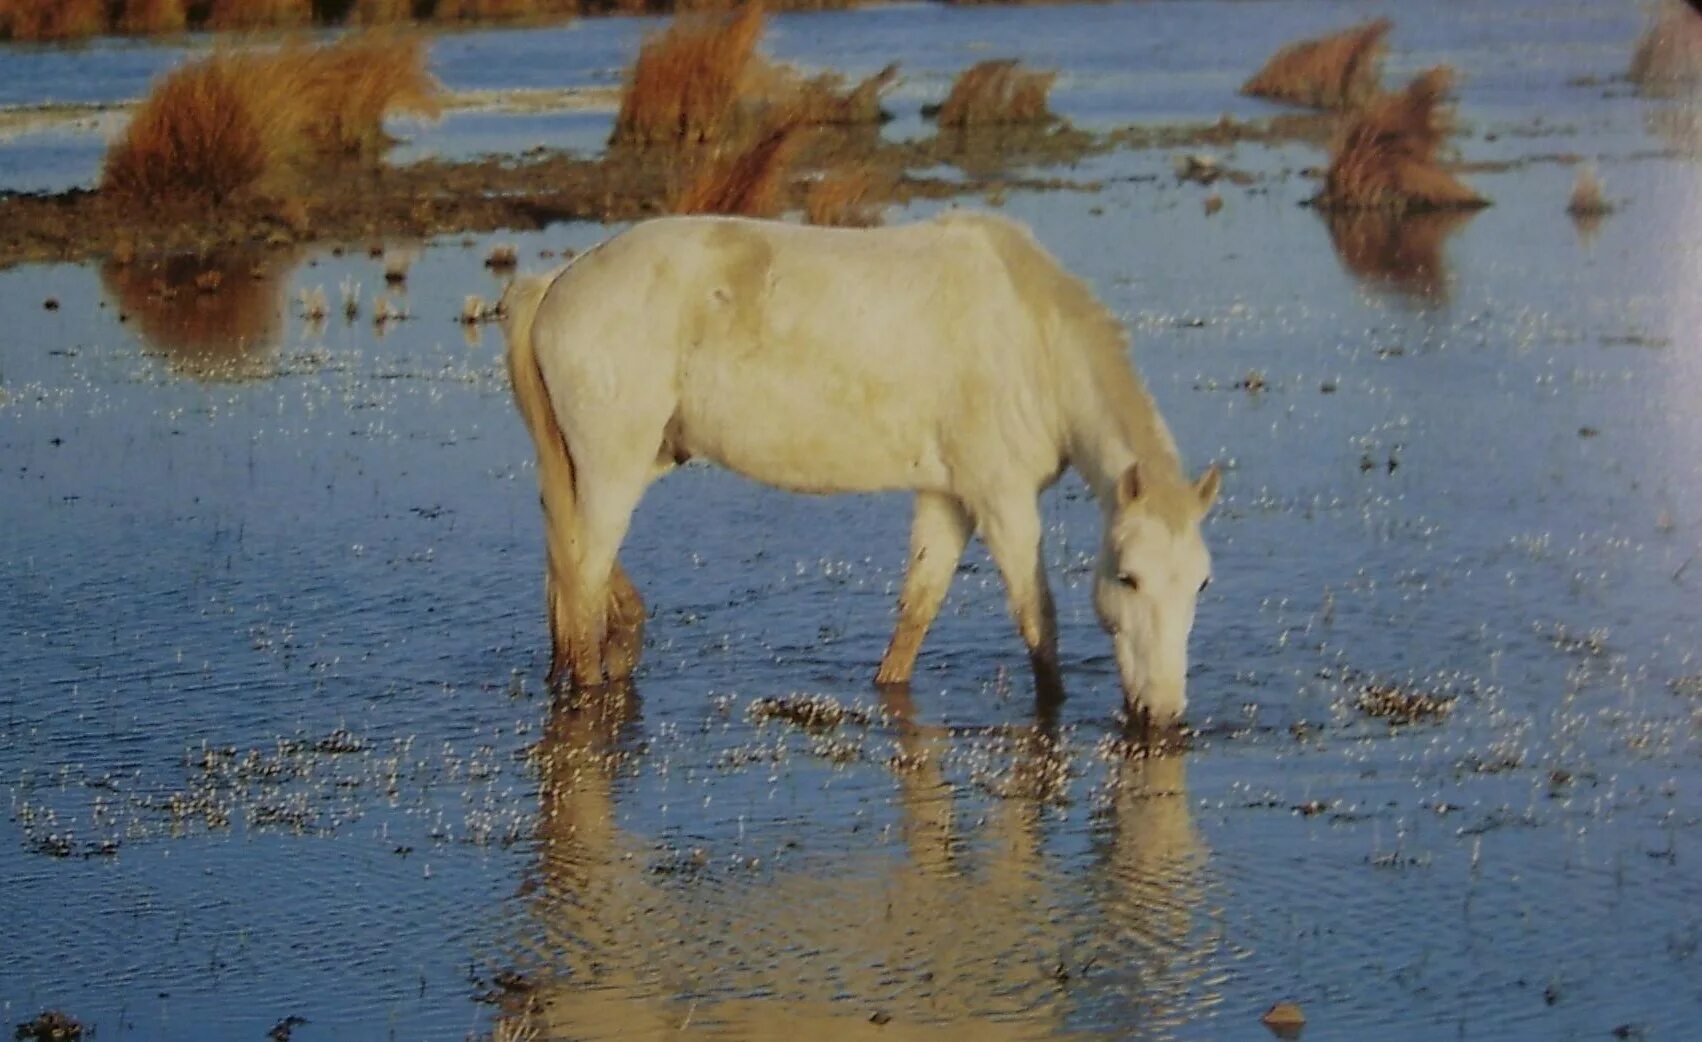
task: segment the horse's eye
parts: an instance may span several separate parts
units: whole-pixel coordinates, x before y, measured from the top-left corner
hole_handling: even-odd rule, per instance
[[[1200,583],[1199,591],[1203,593],[1211,584],[1212,578],[1208,576]]]
[[[1140,587],[1140,583],[1138,577],[1130,573],[1124,572],[1118,574],[1117,579],[1119,583],[1133,591],[1138,591]]]

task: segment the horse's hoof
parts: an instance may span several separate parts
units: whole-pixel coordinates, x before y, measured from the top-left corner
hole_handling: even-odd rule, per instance
[[[1130,744],[1151,754],[1181,751],[1187,749],[1190,732],[1180,719],[1172,718],[1161,721],[1148,711],[1143,709],[1131,711],[1125,721],[1124,736]]]

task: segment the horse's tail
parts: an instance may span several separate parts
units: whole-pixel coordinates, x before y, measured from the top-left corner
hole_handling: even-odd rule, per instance
[[[577,515],[573,462],[536,352],[535,319],[545,296],[560,276],[560,272],[546,276],[519,276],[512,281],[500,301],[501,326],[507,343],[507,364],[516,405],[532,438],[537,456],[538,478],[545,523],[547,559],[546,602],[552,640],[552,656],[549,677],[552,684],[572,675],[570,596]],[[636,664],[644,616],[642,601],[617,562],[611,577],[609,647],[603,650],[604,665],[612,679],[625,679]]]

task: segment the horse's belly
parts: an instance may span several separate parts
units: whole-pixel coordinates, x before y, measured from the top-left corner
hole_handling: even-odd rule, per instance
[[[699,393],[682,402],[678,436],[686,454],[706,458],[753,480],[792,491],[823,493],[945,488],[948,475],[936,440],[926,419],[880,404],[861,394],[778,393],[732,394]]]

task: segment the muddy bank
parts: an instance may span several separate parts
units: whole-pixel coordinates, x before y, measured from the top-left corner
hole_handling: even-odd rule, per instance
[[[311,241],[346,241],[540,228],[559,221],[623,221],[661,214],[677,175],[677,153],[619,149],[595,158],[539,149],[514,158],[491,157],[471,162],[426,161],[406,166],[354,164],[328,168],[287,198],[258,197],[212,211],[196,206],[141,214],[97,191],[80,189],[59,194],[0,194],[0,268],[30,262],[133,258],[256,246],[280,247]],[[1016,188],[1093,188],[1092,182],[1035,176],[1036,167],[1066,166],[1112,150],[1227,146],[1238,143],[1324,142],[1333,123],[1327,116],[1285,115],[1263,120],[1124,127],[1102,135],[1068,126],[949,132],[914,141],[885,142],[873,128],[823,129],[812,134],[789,178],[790,209],[801,206],[805,192],[825,171],[866,170],[879,188],[875,203],[896,203]]]

